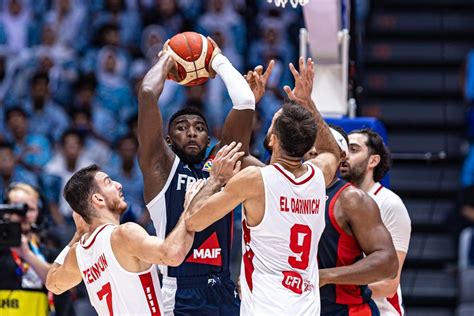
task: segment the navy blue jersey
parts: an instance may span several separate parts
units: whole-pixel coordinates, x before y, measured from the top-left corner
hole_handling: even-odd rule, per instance
[[[319,269],[332,268],[350,265],[363,258],[363,252],[356,239],[352,236],[347,234],[337,223],[334,214],[334,206],[339,196],[350,184],[343,180],[338,179],[335,183],[326,189],[327,198],[325,215],[326,227],[323,233],[319,244],[318,253],[318,259]],[[321,288],[320,292],[322,304],[322,313],[325,309],[329,312],[334,306],[324,306],[327,305],[358,305],[368,303],[371,297],[371,291],[367,286],[349,285],[339,285],[329,284]]]
[[[232,212],[227,215],[204,230],[195,234],[193,245],[184,262],[178,267],[172,267],[160,266],[161,273],[166,276],[171,277],[183,277],[204,276],[229,270],[229,261],[233,230],[233,214]],[[156,230],[157,236],[163,239],[174,229],[184,209],[183,207],[187,186],[200,179],[209,177],[209,172],[202,170],[207,168],[208,163],[196,165],[185,164],[176,156],[168,179],[163,189],[147,206],[149,210]]]

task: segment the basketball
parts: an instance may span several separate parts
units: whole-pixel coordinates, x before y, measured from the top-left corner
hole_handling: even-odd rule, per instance
[[[168,50],[176,62],[178,77],[176,81],[181,85],[192,86],[202,84],[208,80],[209,76],[210,63],[214,49],[214,47],[211,42],[204,36],[195,32],[184,32],[176,35],[171,38],[168,44]]]

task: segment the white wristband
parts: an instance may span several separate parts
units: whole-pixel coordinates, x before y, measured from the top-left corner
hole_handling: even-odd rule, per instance
[[[248,109],[255,110],[255,98],[252,91],[243,76],[235,69],[227,58],[223,54],[218,54],[213,58],[211,66],[222,79],[223,80],[233,104],[233,109],[238,110],[243,110]]]
[[[68,253],[70,249],[69,245],[68,247],[67,245],[60,253],[53,262],[63,265],[64,263],[65,258]]]

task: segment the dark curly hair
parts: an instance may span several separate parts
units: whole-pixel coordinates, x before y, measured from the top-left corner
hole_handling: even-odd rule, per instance
[[[391,163],[390,152],[380,135],[374,131],[365,127],[364,129],[354,130],[348,134],[362,134],[367,136],[367,140],[366,145],[368,148],[370,155],[380,155],[380,161],[378,165],[374,169],[373,177],[375,182],[380,181],[391,168]]]

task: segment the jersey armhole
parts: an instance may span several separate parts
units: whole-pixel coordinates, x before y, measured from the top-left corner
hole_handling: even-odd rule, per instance
[[[149,210],[155,204],[159,201],[166,192],[175,174],[178,167],[180,161],[179,157],[176,155],[170,172],[167,180],[163,188],[146,206]]]
[[[332,225],[341,236],[345,236],[350,238],[354,238],[354,237],[346,233],[338,224],[334,214],[334,208],[337,201],[340,195],[347,187],[351,186],[351,183],[347,183],[339,189],[331,200],[328,208],[329,218]]]
[[[264,170],[266,170],[263,168],[259,168],[260,174],[262,178],[264,189],[264,202],[263,211],[264,213],[261,222],[259,223],[255,226],[251,226],[248,224],[248,220],[246,214],[246,209],[244,205],[244,203],[242,203],[242,220],[245,219],[249,230],[258,230],[263,224],[265,220],[266,216],[266,207],[268,204],[268,199],[267,188],[265,184]]]

